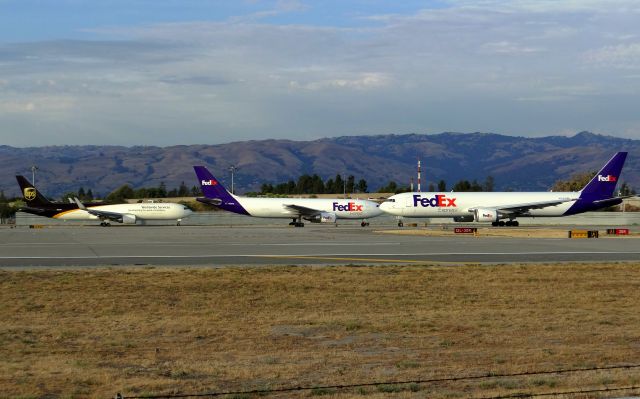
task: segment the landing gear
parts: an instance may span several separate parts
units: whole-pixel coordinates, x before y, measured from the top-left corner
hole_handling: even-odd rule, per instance
[[[396,218],[398,222],[397,223],[398,227],[403,227],[403,221],[402,216],[397,216]]]
[[[502,221],[492,222],[492,226],[497,227],[505,227],[503,226],[512,227],[517,227],[519,226],[519,222],[514,220],[511,220],[507,221]]]
[[[100,226],[104,227],[108,227],[111,225],[109,224],[111,223],[107,222],[104,221],[100,223]]]
[[[304,227],[304,223],[302,221],[302,217],[298,217],[300,218],[293,218],[293,221],[289,223],[290,226],[299,227]]]
[[[177,226],[181,226],[181,219],[178,219],[177,222],[176,226],[177,224]]]
[[[368,222],[364,220],[361,223],[361,227],[365,227],[369,226],[369,222]]]

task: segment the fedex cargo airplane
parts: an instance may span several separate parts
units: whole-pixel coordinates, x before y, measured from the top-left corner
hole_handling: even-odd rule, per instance
[[[623,197],[614,197],[614,191],[628,152],[617,152],[581,191],[575,192],[412,192],[393,195],[379,206],[383,211],[393,215],[411,217],[452,218],[457,222],[491,222],[493,226],[518,226],[517,217],[561,217],[596,210],[621,203]],[[403,226],[400,220],[398,226]]]
[[[92,203],[82,204],[76,197],[73,203],[63,203],[51,202],[45,197],[23,176],[16,177],[27,205],[19,210],[35,215],[64,220],[82,221],[87,220],[100,220],[100,226],[109,226],[111,221],[126,224],[144,223],[149,220],[176,220],[179,226],[182,219],[190,215],[192,211],[184,205],[173,203],[143,203],[107,205],[100,203]]]
[[[315,223],[335,223],[337,219],[362,219],[361,226],[365,227],[369,224],[365,219],[374,217],[383,213],[379,208],[379,204],[370,200],[348,199],[283,198],[257,198],[237,196],[228,192],[204,166],[193,166],[200,183],[205,198],[196,198],[200,202],[215,206],[224,210],[239,214],[264,218],[285,218],[293,220],[288,224],[297,227],[304,227],[303,219]]]

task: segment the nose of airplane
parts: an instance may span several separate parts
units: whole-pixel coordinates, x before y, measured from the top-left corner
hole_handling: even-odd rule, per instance
[[[381,203],[379,209],[383,211],[385,213],[392,214],[396,214],[395,210],[393,206],[393,202],[388,200]]]

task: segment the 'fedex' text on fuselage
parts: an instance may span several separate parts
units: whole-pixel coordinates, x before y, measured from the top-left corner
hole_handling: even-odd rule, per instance
[[[347,203],[346,205],[342,205],[337,202],[333,202],[333,211],[341,211],[358,212],[362,212],[363,210],[363,205],[357,205],[356,203],[352,202]]]
[[[433,197],[429,198],[424,198],[419,194],[413,194],[413,206],[415,207],[419,206],[426,207],[457,207],[456,203],[455,205],[456,198],[450,198],[445,195],[438,194]]]

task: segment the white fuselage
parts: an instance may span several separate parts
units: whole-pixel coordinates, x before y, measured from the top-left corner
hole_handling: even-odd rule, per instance
[[[294,209],[286,207],[293,205],[335,214],[337,219],[361,219],[370,218],[381,215],[383,212],[379,209],[379,204],[373,201],[356,199],[285,198],[265,198],[239,197],[234,195],[233,197],[251,216],[267,218],[295,218],[300,214]]]
[[[558,205],[550,206],[540,209],[532,209],[525,215],[518,216],[544,217],[563,216],[579,196],[579,192],[408,192],[394,195],[380,205],[380,209],[387,213],[398,216],[413,217],[446,218],[471,216],[475,215],[472,209],[483,208],[496,208],[502,206],[511,206],[519,204],[559,200],[566,201]]]
[[[177,220],[189,216],[192,212],[189,208],[183,205],[174,203],[134,203],[132,204],[121,204],[93,206],[89,208],[97,210],[135,216],[138,220]],[[58,213],[52,217],[63,220],[100,220],[98,216],[93,215],[82,209],[74,209]]]

